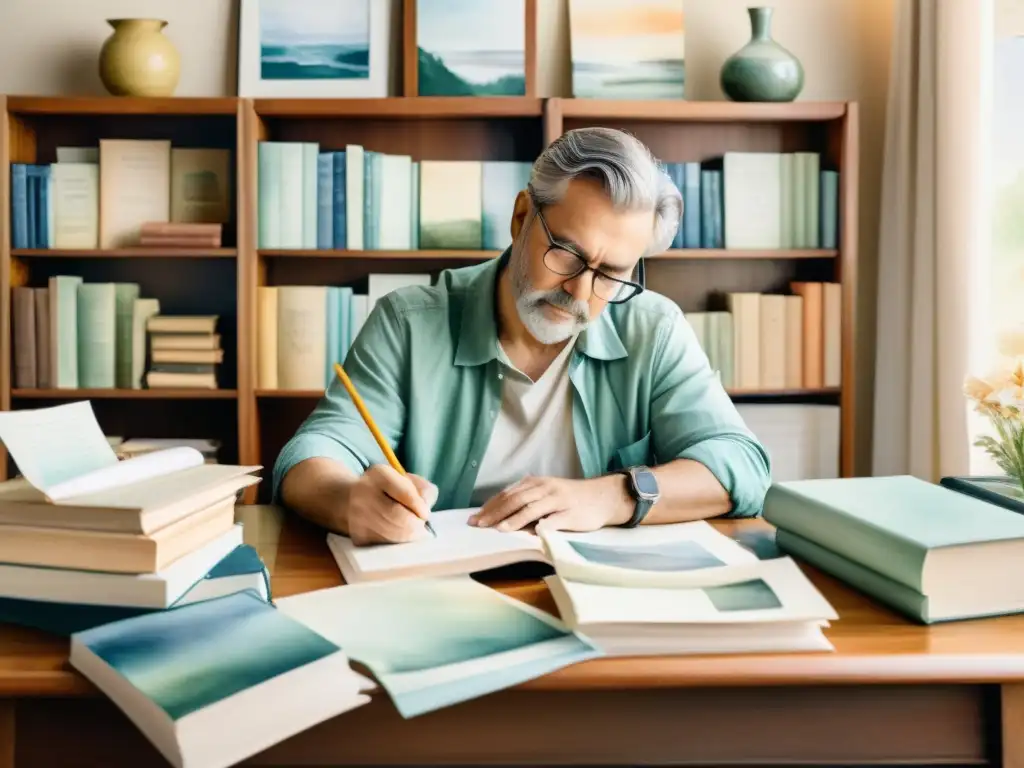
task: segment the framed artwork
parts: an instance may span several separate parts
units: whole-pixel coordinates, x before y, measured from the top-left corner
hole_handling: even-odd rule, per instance
[[[684,31],[684,0],[569,0],[573,96],[577,98],[632,99],[683,99],[685,82]]]
[[[536,0],[404,0],[404,96],[536,96]]]
[[[238,49],[238,95],[242,97],[353,98],[389,96],[391,3],[378,0],[241,0]]]

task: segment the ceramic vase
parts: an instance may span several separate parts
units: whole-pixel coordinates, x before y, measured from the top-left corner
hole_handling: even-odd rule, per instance
[[[155,19],[111,19],[106,22],[115,30],[103,44],[99,58],[99,72],[101,80],[110,94],[118,96],[157,97],[173,95],[178,83],[180,72],[180,56],[174,45],[161,31],[168,25],[166,21]]]
[[[771,25],[773,9],[769,7],[750,7],[748,11],[751,27],[751,40],[742,48],[726,60],[721,71],[721,88],[729,99],[741,102],[790,102],[797,97],[804,85],[804,74],[802,66],[797,58],[772,38]]]

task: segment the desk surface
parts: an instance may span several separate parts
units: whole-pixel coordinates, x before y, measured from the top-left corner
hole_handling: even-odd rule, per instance
[[[522,688],[556,690],[845,684],[950,683],[999,683],[1024,681],[1024,616],[992,618],[927,627],[913,623],[805,564],[800,564],[841,616],[826,632],[836,649],[834,653],[610,658],[581,663],[525,684]],[[271,572],[274,596],[279,597],[339,585],[341,576],[326,545],[323,532],[272,507],[238,507],[238,519],[244,523],[246,542],[257,548]],[[0,696],[90,695],[96,690],[67,664],[68,640],[34,630],[0,624]],[[492,583],[502,592],[558,615],[543,583],[533,580]],[[742,540],[770,542],[772,528],[762,521],[715,522],[725,534]]]

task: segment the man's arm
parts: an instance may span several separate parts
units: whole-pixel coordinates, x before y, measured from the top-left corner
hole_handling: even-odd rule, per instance
[[[655,524],[722,516],[741,518],[758,516],[770,481],[770,457],[748,428],[712,369],[692,329],[680,313],[662,327],[655,349],[654,376],[650,417],[654,452],[662,463],[653,469],[661,495],[645,521]]]
[[[314,410],[284,447],[278,457],[273,470],[273,498],[313,522],[331,530],[347,532],[345,516],[349,486],[372,464],[387,462],[342,384],[335,378]],[[405,353],[405,342],[401,319],[386,295],[377,303],[354,342],[344,364],[347,373],[381,431],[393,447],[400,442],[405,415],[404,394],[400,379]]]

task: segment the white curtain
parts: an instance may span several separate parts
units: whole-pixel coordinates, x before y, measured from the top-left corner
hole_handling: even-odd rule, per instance
[[[873,475],[910,474],[933,481],[945,475],[970,473],[973,427],[961,386],[967,373],[983,372],[992,340],[986,332],[986,291],[991,238],[990,171],[993,16],[992,0],[897,0],[887,110],[881,206],[873,450]]]

